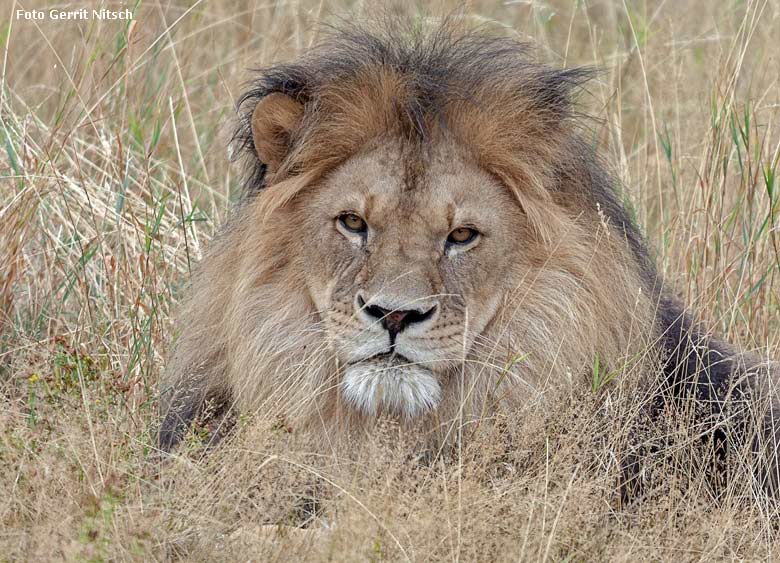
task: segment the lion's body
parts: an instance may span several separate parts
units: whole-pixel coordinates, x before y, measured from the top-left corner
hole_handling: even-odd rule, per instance
[[[722,397],[756,387],[735,376],[735,356],[694,329],[684,312],[665,293],[637,229],[615,195],[613,185],[589,147],[579,138],[568,96],[588,74],[579,70],[554,70],[527,62],[523,47],[509,40],[454,33],[444,28],[425,36],[345,31],[295,64],[268,69],[244,100],[245,115],[237,137],[251,166],[247,198],[197,273],[164,387],[162,445],[171,448],[209,396],[248,412],[270,413],[329,438],[363,427],[383,415],[417,428],[446,433],[452,423],[532,402],[544,403],[553,392],[590,384],[594,369],[632,376],[660,372],[666,389],[699,389],[698,398]],[[394,332],[385,319],[399,310],[416,322]],[[479,234],[472,244],[450,243],[448,236],[460,228]],[[365,232],[344,228],[344,213]]]

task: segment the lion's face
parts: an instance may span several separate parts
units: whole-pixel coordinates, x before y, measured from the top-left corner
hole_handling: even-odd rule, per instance
[[[307,285],[326,330],[328,343],[340,366],[340,391],[345,402],[367,415],[385,413],[411,418],[435,408],[440,403],[448,374],[461,365],[475,341],[495,315],[515,254],[520,250],[514,239],[522,228],[522,215],[517,204],[504,187],[473,164],[451,144],[420,154],[394,143],[352,157],[320,182],[306,198],[309,242],[306,248]]]

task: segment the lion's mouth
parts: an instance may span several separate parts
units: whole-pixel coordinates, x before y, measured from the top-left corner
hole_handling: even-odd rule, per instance
[[[400,354],[393,350],[374,354],[369,356],[348,362],[347,365],[352,365],[371,362],[394,364],[411,364],[412,362],[410,359]]]

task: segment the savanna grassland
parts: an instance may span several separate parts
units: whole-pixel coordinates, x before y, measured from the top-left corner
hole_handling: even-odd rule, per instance
[[[253,69],[298,54],[318,38],[317,23],[345,13],[368,15],[379,5],[365,2],[165,0],[128,2],[136,17],[130,22],[17,20],[15,10],[49,9],[48,2],[1,0],[0,9],[0,560],[431,560],[687,561],[780,559],[779,509],[746,488],[737,468],[734,484],[715,500],[684,453],[641,503],[622,504],[616,489],[620,422],[609,414],[636,400],[603,379],[547,412],[521,412],[450,455],[423,461],[410,456],[398,428],[388,423],[363,451],[348,459],[311,454],[303,437],[281,420],[241,419],[237,437],[206,456],[201,441],[208,428],[197,429],[174,458],[162,463],[154,445],[159,381],[175,331],[173,316],[191,271],[239,195],[240,171],[228,160],[235,105]],[[646,232],[660,269],[705,325],[745,349],[780,359],[780,0],[573,0],[398,4],[398,14],[447,13],[537,44],[536,58],[557,66],[597,65],[602,71],[579,98],[584,127],[623,186],[621,194]],[[62,9],[99,6],[89,0]]]

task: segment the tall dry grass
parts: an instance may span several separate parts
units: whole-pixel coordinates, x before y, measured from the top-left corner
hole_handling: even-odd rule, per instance
[[[15,9],[48,9],[48,2],[5,0],[0,7],[0,372],[3,408],[0,412],[0,554],[10,560],[322,559],[341,560],[705,560],[778,558],[776,508],[761,502],[744,502],[739,487],[717,502],[707,495],[696,472],[672,471],[642,505],[621,506],[615,491],[615,449],[622,431],[616,413],[633,399],[616,393],[617,408],[586,390],[544,414],[530,410],[485,431],[476,444],[425,463],[412,456],[397,428],[389,425],[351,459],[310,454],[305,439],[279,421],[255,421],[217,455],[203,456],[195,435],[179,457],[161,471],[154,450],[157,383],[172,335],[171,315],[189,273],[236,198],[238,172],[228,162],[227,146],[235,102],[252,68],[295,55],[317,38],[316,23],[346,9],[365,15],[377,6],[362,2],[255,2],[188,0],[135,2],[133,23],[26,21],[14,18]],[[461,13],[475,23],[489,22],[538,45],[538,58],[558,66],[597,65],[604,70],[581,100],[593,138],[622,183],[622,191],[656,251],[659,266],[705,323],[745,349],[780,358],[780,245],[778,227],[780,4],[777,0],[557,1],[468,2]],[[455,4],[430,5],[431,10],[448,12]],[[400,5],[397,12],[417,14],[418,8]]]

